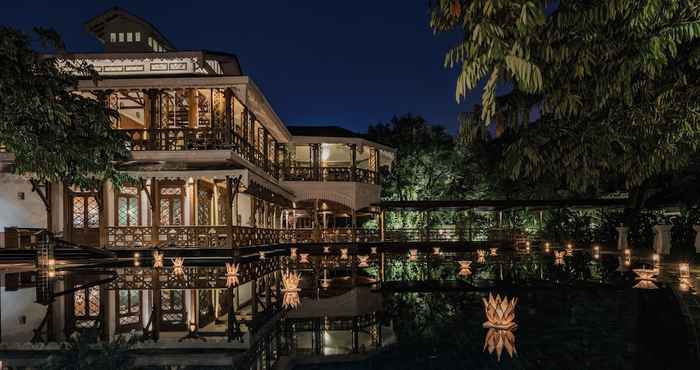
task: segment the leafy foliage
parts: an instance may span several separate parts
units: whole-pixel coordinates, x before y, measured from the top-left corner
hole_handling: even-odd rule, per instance
[[[62,344],[61,350],[58,354],[50,356],[40,368],[43,370],[66,369],[76,370],[89,369],[116,370],[121,370],[132,369],[131,365],[132,361],[128,353],[129,349],[138,341],[139,336],[132,336],[128,339],[122,336],[119,336],[111,342],[96,342],[97,337],[95,332],[89,332],[85,334],[75,335],[67,338],[66,342]]]
[[[535,192],[534,196],[556,196],[595,195],[613,190],[643,191],[650,181],[684,170],[691,159],[696,158],[700,136],[700,91],[698,63],[700,55],[700,5],[696,1],[644,0],[589,1],[581,0],[553,2],[549,1],[493,0],[480,2],[461,0],[437,0],[431,2],[431,26],[436,33],[457,32],[463,36],[445,57],[445,66],[460,68],[456,91],[457,100],[481,86],[482,110],[463,116],[462,136],[469,141],[484,141],[489,135],[489,124],[495,124],[500,135],[495,142],[485,144],[496,154],[491,157],[494,168],[510,181],[517,181],[523,191]],[[499,87],[509,90],[505,96],[496,96]],[[645,198],[635,199],[640,205]]]
[[[62,50],[63,46],[57,34],[51,31],[35,29],[36,40],[32,40],[29,35],[7,27],[0,27],[0,118],[0,141],[15,157],[15,171],[20,174],[27,174],[40,181],[63,181],[69,185],[75,184],[85,188],[95,188],[103,179],[112,179],[118,183],[121,177],[114,168],[114,161],[127,158],[126,137],[111,128],[111,123],[115,113],[107,108],[103,102],[71,92],[76,86],[80,77],[95,76],[89,65],[39,54],[31,48],[32,41],[38,41],[45,47]]]

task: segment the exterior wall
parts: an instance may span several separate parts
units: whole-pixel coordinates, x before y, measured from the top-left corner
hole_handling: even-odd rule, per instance
[[[337,202],[356,210],[364,208],[380,201],[381,187],[377,185],[351,182],[329,182],[307,181],[289,181],[284,184],[291,189],[295,194],[295,201],[314,199],[324,199]]]
[[[6,291],[5,286],[5,274],[3,273],[0,277],[2,284],[0,301],[2,316],[1,328],[2,336],[0,340],[4,343],[21,343],[30,341],[33,335],[33,329],[37,328],[43,319],[46,312],[46,306],[35,303],[36,297],[36,288],[21,288],[15,291]]]
[[[4,231],[5,227],[10,227],[45,228],[47,220],[46,209],[43,203],[37,194],[32,192],[31,184],[25,179],[17,175],[6,173],[0,173],[0,247],[4,247]],[[18,193],[24,193],[24,199],[20,199]]]

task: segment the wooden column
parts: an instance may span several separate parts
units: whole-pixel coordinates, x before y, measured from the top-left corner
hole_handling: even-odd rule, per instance
[[[148,143],[151,150],[156,150],[158,146],[157,145],[157,132],[156,130],[160,127],[159,120],[160,117],[158,113],[159,111],[159,91],[156,89],[149,89],[147,92],[149,105],[147,108],[149,112],[149,119],[148,123],[149,137]]]
[[[224,200],[225,204],[224,211],[224,215],[227,228],[227,248],[233,249],[233,235],[234,231],[233,224],[232,205],[233,191],[233,181],[230,176],[226,175],[226,195]]]
[[[380,241],[384,242],[385,240],[385,210],[381,209],[379,215],[379,227],[380,237]]]
[[[355,144],[350,144],[351,154],[351,160],[352,158],[351,167],[351,181],[357,181],[357,176],[356,172],[357,166],[357,145]]]
[[[232,117],[233,117],[232,113],[233,91],[229,88],[227,88],[224,93],[225,102],[224,129],[224,140],[227,145],[231,144],[232,140],[232,133],[234,125]]]
[[[193,128],[198,127],[198,108],[196,90],[191,88],[186,89],[186,93],[188,105],[188,127]]]
[[[107,248],[107,238],[108,214],[108,199],[107,182],[103,181],[98,191],[99,201],[98,205],[99,207],[99,247],[103,248]]]
[[[72,243],[72,201],[71,192],[69,188],[65,185],[63,185],[63,231],[64,239]]]
[[[251,320],[254,324],[257,314],[258,307],[257,286],[257,277],[254,277],[251,281]],[[252,332],[252,328],[248,328],[251,332],[251,336],[253,334]]]
[[[159,337],[162,312],[161,299],[160,273],[159,269],[153,269],[152,282],[152,292],[153,296],[152,305],[152,327],[153,337],[154,341],[158,341]]]
[[[151,216],[152,236],[152,241],[153,245],[157,245],[159,241],[160,214],[160,189],[158,181],[155,177],[151,177],[151,196],[153,203],[151,208],[152,212]]]

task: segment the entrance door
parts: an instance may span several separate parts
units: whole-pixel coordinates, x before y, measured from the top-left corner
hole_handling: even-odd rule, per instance
[[[96,193],[92,192],[73,192],[71,196],[72,211],[71,234],[72,242],[79,245],[95,246],[99,245],[99,236],[100,214]]]

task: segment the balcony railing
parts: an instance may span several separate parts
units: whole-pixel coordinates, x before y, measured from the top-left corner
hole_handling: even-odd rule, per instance
[[[264,154],[242,137],[232,130],[223,128],[195,128],[183,127],[181,128],[169,128],[152,130],[144,129],[120,129],[119,131],[127,134],[129,141],[129,149],[133,151],[176,151],[199,150],[231,150],[242,158],[250,162],[275,178],[279,178],[279,166],[272,161],[268,160]]]
[[[107,227],[107,248],[151,248],[157,246],[181,248],[227,248],[228,227],[215,225],[210,226],[161,226],[157,228],[158,240],[153,240],[153,228],[149,226]],[[245,227],[235,226],[233,230],[232,240],[233,246],[243,246],[254,245],[277,244],[286,240],[286,230]]]
[[[291,181],[326,181],[359,182],[371,184],[379,184],[379,175],[375,172],[360,168],[342,167],[322,167],[318,168],[310,167],[292,167],[288,169],[284,179]]]

